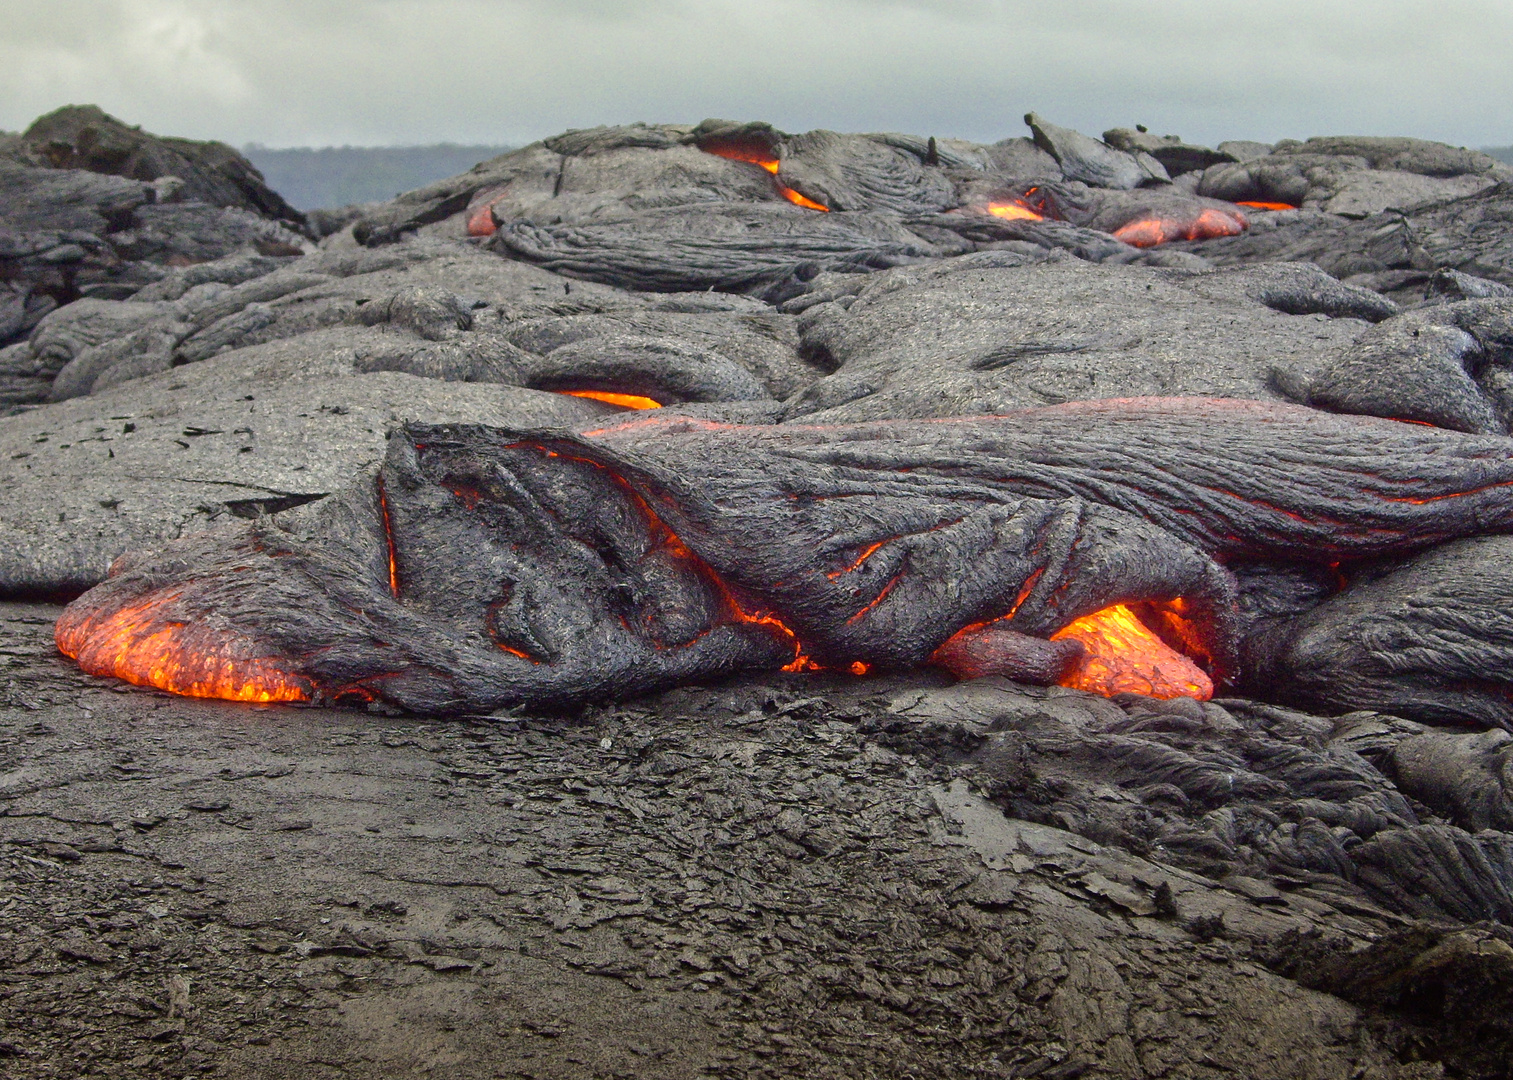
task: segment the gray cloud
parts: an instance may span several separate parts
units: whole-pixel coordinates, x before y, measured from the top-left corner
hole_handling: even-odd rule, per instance
[[[121,118],[159,132],[283,145],[521,142],[573,126],[644,120],[696,121],[706,116],[767,119],[787,129],[900,130],[988,139],[1023,133],[1021,114],[1030,109],[1090,132],[1137,122],[1195,139],[1304,137],[1322,133],[1414,134],[1472,146],[1513,142],[1513,71],[1505,44],[1513,38],[1513,6],[1501,0],[1274,0],[1266,6],[1199,0],[697,0],[48,0],[0,0],[0,127],[15,129],[64,102],[95,102]]]

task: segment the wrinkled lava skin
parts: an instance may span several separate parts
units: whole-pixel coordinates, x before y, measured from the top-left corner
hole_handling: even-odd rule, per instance
[[[722,424],[658,410],[579,432],[410,425],[394,431],[379,474],[282,522],[263,518],[236,537],[191,537],[119,560],[108,580],[68,606],[56,629],[60,647],[94,672],[153,682],[129,666],[133,643],[184,626],[203,649],[247,664],[227,675],[248,700],[262,671],[284,695],[320,703],[378,699],[417,711],[485,712],[512,705],[563,705],[628,695],[749,669],[890,669],[925,664],[961,630],[985,624],[1039,641],[1110,605],[1132,605],[1171,644],[1202,665],[1217,687],[1235,682],[1250,620],[1239,607],[1235,565],[1354,567],[1472,535],[1513,531],[1513,440],[1268,403],[1196,398],[1144,398],[1074,403],[990,417],[823,426]],[[999,673],[1046,682],[1045,649],[1022,671],[1014,647],[969,653],[958,669],[989,655],[1005,657]],[[1181,613],[1163,633],[1159,613]]]

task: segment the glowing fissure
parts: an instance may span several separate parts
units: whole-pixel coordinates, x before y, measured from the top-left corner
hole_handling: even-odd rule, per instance
[[[385,536],[390,590],[393,597],[397,600],[400,595],[396,551],[389,508],[383,481],[381,477],[377,480],[377,489],[382,523]]]
[[[467,224],[467,234],[472,237],[487,237],[493,235],[498,228],[492,213],[493,207],[507,196],[509,191],[496,189],[486,193],[487,198],[469,217]]]
[[[159,618],[160,609],[180,597],[178,592],[158,593],[137,604],[119,609],[99,620],[87,616],[73,622],[65,612],[54,632],[59,651],[75,660],[86,674],[118,678],[135,685],[150,686],[184,696],[251,702],[309,701],[311,690],[307,680],[288,670],[276,658],[238,655],[253,647],[249,639]]]
[[[1291,204],[1280,202],[1254,201],[1239,201],[1234,205],[1255,209],[1270,211],[1280,211],[1295,210],[1300,208]]]
[[[1051,640],[1074,639],[1084,646],[1084,654],[1060,681],[1060,685],[1108,696],[1129,692],[1162,699],[1190,697],[1204,702],[1213,696],[1213,681],[1193,660],[1171,648],[1141,622],[1129,605],[1117,604],[1076,620],[1051,636]]]
[[[688,561],[704,579],[712,584],[723,600],[729,617],[736,622],[767,627],[775,631],[794,647],[794,659],[780,669],[786,672],[822,670],[805,652],[804,647],[797,634],[773,612],[763,609],[748,610],[719,574],[685,544],[662,520],[642,495],[622,477],[601,463],[585,457],[569,455],[567,459],[589,465],[604,472],[634,503],[645,517],[654,539],[653,547],[665,547],[674,557]],[[537,444],[536,449],[550,456],[558,454]]]
[[[1458,492],[1453,492],[1441,495],[1422,497],[1397,497],[1381,496],[1386,502],[1404,503],[1414,505],[1426,505],[1441,501],[1448,500],[1513,486],[1513,481],[1504,481]]]
[[[596,390],[564,390],[557,392],[564,395],[593,400],[631,410],[639,410],[658,409],[663,407],[661,403],[652,398],[644,396]]]
[[[722,144],[711,144],[703,147],[704,152],[727,159],[757,165],[776,177],[780,168],[780,160],[754,147]],[[791,203],[804,208],[828,213],[830,208],[805,196],[781,183],[775,183],[779,194]]]
[[[834,581],[847,574],[855,571],[865,564],[874,553],[894,538],[890,537],[886,540],[875,542],[864,549],[854,561],[843,569],[826,573],[827,579]]]
[[[854,625],[883,602],[883,601],[904,576],[905,568],[901,568],[887,583],[872,601],[847,619],[847,625]]]

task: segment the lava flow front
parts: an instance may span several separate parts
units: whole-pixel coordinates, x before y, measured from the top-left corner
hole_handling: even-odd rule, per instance
[[[246,639],[219,634],[203,625],[162,620],[158,612],[177,595],[157,593],[137,605],[121,608],[96,621],[87,609],[66,611],[55,627],[55,641],[61,652],[77,661],[84,672],[97,676],[112,676],[137,685],[151,686],[180,695],[250,702],[309,701],[310,691],[304,680],[286,671],[272,658],[250,655],[254,644]]]
[[[1125,691],[1162,699],[1189,697],[1204,701],[1212,697],[1214,687],[1208,675],[1186,656],[1171,648],[1141,622],[1128,605],[1116,604],[1079,619],[1052,635],[1051,640],[1075,639],[1084,646],[1084,655],[1060,682],[1064,686],[1109,696]]]

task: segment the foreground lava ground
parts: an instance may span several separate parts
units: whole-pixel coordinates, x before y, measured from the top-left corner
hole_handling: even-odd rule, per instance
[[[1426,1006],[1362,1008],[1284,977],[1297,945],[1327,925],[1359,945],[1403,929],[1407,921],[1294,880],[1283,892],[1249,877],[1216,882],[1051,828],[1003,818],[978,794],[994,784],[963,756],[975,723],[911,720],[909,707],[945,681],[828,680],[800,675],[671,694],[570,719],[430,720],[172,698],[82,676],[51,649],[54,606],[0,604],[0,913],[0,1066],[11,1077],[371,1077],[424,1073],[463,1077],[898,1077],[1416,1077],[1500,1075]]]

